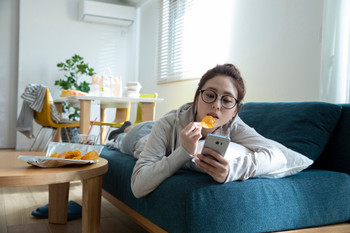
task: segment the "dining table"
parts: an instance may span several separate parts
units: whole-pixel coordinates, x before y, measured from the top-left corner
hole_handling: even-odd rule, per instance
[[[100,105],[100,117],[101,121],[105,121],[106,117],[106,109],[111,108],[116,108],[122,106],[127,107],[131,103],[141,103],[142,111],[142,121],[150,121],[155,120],[155,115],[154,108],[155,104],[165,100],[162,98],[150,98],[128,97],[103,96],[81,95],[72,95],[74,96],[62,97],[54,100],[57,110],[62,114],[63,103],[67,101],[73,104],[78,104],[80,107],[80,125],[79,134],[88,134],[91,123],[91,105],[92,103]],[[60,137],[60,133],[59,131],[53,141],[59,141]],[[104,129],[102,126],[100,135],[104,135]]]

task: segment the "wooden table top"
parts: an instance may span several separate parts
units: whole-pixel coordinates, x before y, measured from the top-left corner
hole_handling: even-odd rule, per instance
[[[0,151],[0,187],[17,186],[25,186],[49,184],[62,183],[76,180],[87,179],[102,175],[108,171],[108,161],[100,157],[98,163],[79,166],[71,166],[55,168],[42,168],[30,165],[23,160],[16,158],[20,155],[40,155],[44,156],[45,152],[11,151]]]

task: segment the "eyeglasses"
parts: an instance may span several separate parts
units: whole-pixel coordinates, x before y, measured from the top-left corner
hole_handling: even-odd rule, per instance
[[[207,90],[199,90],[200,94],[201,92],[201,97],[204,102],[209,104],[215,102],[219,94],[218,94],[212,90],[211,90],[205,89]],[[221,97],[221,105],[226,109],[231,109],[235,107],[238,103],[238,100],[232,96],[230,95],[220,95]]]

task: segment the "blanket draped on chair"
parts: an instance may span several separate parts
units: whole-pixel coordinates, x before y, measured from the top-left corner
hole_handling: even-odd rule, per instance
[[[16,130],[22,133],[29,138],[34,138],[33,129],[34,111],[41,112],[42,110],[44,98],[45,98],[46,86],[39,84],[28,84],[25,89],[24,93],[20,96],[23,100],[21,111],[19,116],[17,120]],[[53,99],[50,93],[51,110],[51,117],[54,122],[58,123],[60,120],[60,115],[57,110],[53,103]]]

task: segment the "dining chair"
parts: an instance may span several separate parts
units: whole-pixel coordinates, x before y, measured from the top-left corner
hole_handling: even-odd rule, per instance
[[[101,144],[105,144],[109,134],[110,133],[112,128],[119,128],[123,125],[125,121],[129,121],[130,119],[130,115],[131,103],[129,102],[127,106],[119,105],[121,106],[116,108],[116,113],[115,120],[112,122],[100,121],[102,122],[95,122],[96,125],[100,125],[100,142]],[[137,106],[136,119],[133,125],[135,125],[142,122],[142,103],[138,103]],[[138,97],[140,98],[157,98],[158,94],[156,93],[152,93],[154,94],[142,94]],[[155,103],[143,103],[146,104],[153,104],[153,115],[148,118],[154,119],[155,105]],[[107,134],[105,134],[103,129],[101,128],[105,126],[109,126],[109,128]],[[101,119],[105,118],[104,117],[104,113],[105,109],[101,107]]]
[[[130,113],[131,103],[129,102],[126,104],[120,104],[116,107],[116,111],[115,118],[112,122],[104,121],[97,122],[93,123],[100,126],[100,143],[102,144],[106,142],[107,135],[109,134],[112,128],[117,128],[121,127],[124,123],[126,121],[130,120]],[[101,106],[101,119],[103,119],[105,114],[105,110],[106,109]],[[106,127],[107,126],[109,127],[108,131],[106,135],[104,135],[104,130],[102,130],[102,127]]]
[[[47,129],[52,129],[51,137],[50,137],[45,146],[44,149],[45,150],[48,144],[56,134],[58,129],[64,128],[62,129],[64,129],[68,139],[69,141],[69,137],[66,128],[74,128],[79,127],[79,122],[75,121],[74,121],[70,123],[55,123],[51,118],[51,110],[50,93],[49,88],[46,88],[46,89],[42,110],[41,112],[34,111],[34,119],[37,124],[41,125],[41,127],[38,133],[35,138],[33,143],[30,148],[31,152],[36,142],[40,136],[42,132],[42,129],[46,128]],[[43,138],[36,149],[39,149],[41,145],[44,138]]]
[[[135,121],[133,124],[134,125],[138,124],[144,121],[142,118],[142,103],[138,103],[137,106],[136,120]],[[154,93],[152,94],[142,94],[138,97],[141,98],[156,98],[158,97],[158,93]],[[156,103],[146,103],[149,104],[153,104],[153,116],[150,118],[154,119],[155,110],[156,106]]]

